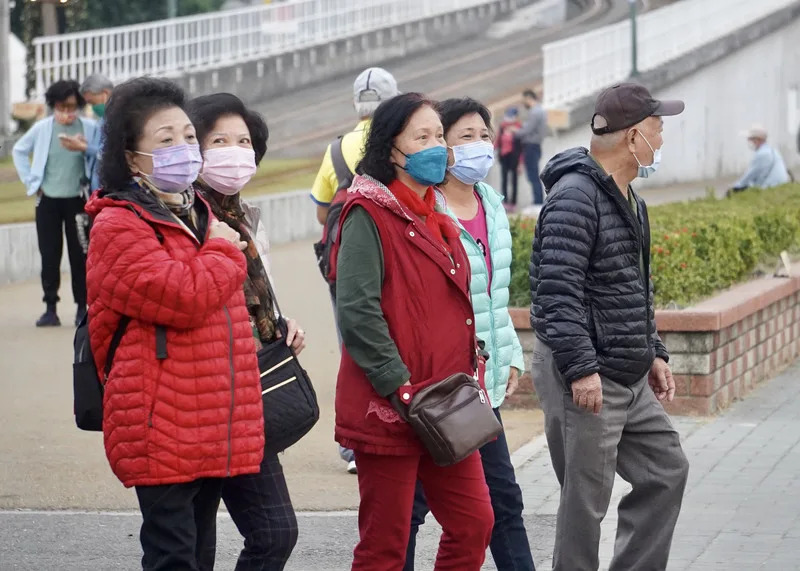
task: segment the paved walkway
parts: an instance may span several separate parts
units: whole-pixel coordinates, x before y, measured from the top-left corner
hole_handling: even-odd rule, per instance
[[[744,400],[716,419],[676,418],[692,468],[682,515],[676,532],[669,571],[756,571],[790,571],[800,569],[800,425],[800,362],[775,379],[760,386]],[[138,535],[139,516],[134,512],[0,512],[0,570],[38,570],[83,571],[87,569],[135,570],[139,555]],[[557,486],[542,439],[538,439],[519,451],[530,458],[518,468],[518,477],[525,493],[526,523],[539,570],[549,569],[558,497]],[[287,571],[325,570],[342,571],[349,569],[350,553],[358,537],[354,511],[322,513],[308,512],[300,514],[301,537]],[[232,569],[241,541],[227,515],[220,515],[218,569]],[[424,526],[419,542],[418,569],[432,569],[438,530],[433,522]],[[607,566],[611,556],[615,515],[613,509],[605,523],[601,552],[602,565]],[[614,506],[626,489],[621,481],[611,502]],[[484,569],[494,569],[490,557]]]
[[[64,327],[37,329],[32,325],[42,310],[40,287],[36,281],[0,287],[0,362],[2,366],[0,377],[0,417],[4,425],[0,433],[0,509],[33,509],[128,510],[137,506],[134,494],[123,487],[111,472],[104,454],[101,435],[77,430],[72,413],[72,376],[74,306],[71,302],[68,275],[62,279],[60,314]],[[329,297],[316,265],[310,240],[275,247],[271,253],[272,270],[282,308],[306,329],[308,346],[300,358],[314,382],[321,409],[321,420],[310,433],[281,457],[295,506],[304,510],[339,510],[356,508],[358,501],[356,478],[346,473],[333,439],[333,401],[339,354]],[[511,444],[515,449],[538,434],[541,428],[541,415],[536,411],[510,411],[505,416]],[[0,571],[5,570],[0,556]]]
[[[676,418],[674,423],[682,436],[691,467],[687,491],[673,544],[669,571],[711,571],[754,570],[787,571],[800,569],[800,416],[800,362],[776,378],[761,386],[718,418],[711,420]],[[545,447],[521,469],[519,477],[524,492],[527,511],[554,523],[558,502],[558,489],[547,451]],[[608,516],[604,522],[601,544],[601,567],[606,569],[612,556],[617,502],[631,488],[618,478]],[[551,538],[547,545],[536,545],[538,569],[549,569]]]

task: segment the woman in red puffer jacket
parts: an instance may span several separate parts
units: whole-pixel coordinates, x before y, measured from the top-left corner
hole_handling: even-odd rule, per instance
[[[107,108],[101,170],[102,188],[86,206],[94,219],[87,261],[90,340],[100,371],[111,340],[124,316],[129,318],[104,389],[104,441],[111,468],[126,487],[135,487],[143,517],[141,536],[144,570],[213,569],[215,524],[223,477],[259,472],[264,446],[262,407],[255,347],[242,287],[247,269],[239,234],[216,219],[192,187],[201,163],[194,128],[183,109],[186,99],[180,88],[165,80],[140,78],[116,87]]]

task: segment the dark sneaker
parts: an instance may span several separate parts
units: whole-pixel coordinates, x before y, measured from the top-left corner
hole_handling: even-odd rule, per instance
[[[78,306],[78,307],[75,319],[75,326],[78,327],[85,316],[87,311],[86,306]]]
[[[53,311],[48,310],[38,319],[36,323],[36,327],[54,327],[62,325],[57,314]]]

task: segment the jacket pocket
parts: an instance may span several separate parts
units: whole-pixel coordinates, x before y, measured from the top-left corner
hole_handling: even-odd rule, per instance
[[[587,309],[587,329],[589,334],[592,339],[596,341],[600,339],[599,321],[594,304],[588,303],[586,307]]]
[[[591,302],[588,308],[589,334],[595,348],[598,353],[601,353],[606,344],[604,341],[604,336],[602,330],[602,321],[599,312]]]

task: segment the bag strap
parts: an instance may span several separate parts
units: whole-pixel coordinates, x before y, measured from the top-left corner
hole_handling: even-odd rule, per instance
[[[276,296],[273,288],[270,279],[266,279],[269,290],[271,298],[273,301],[277,314],[277,322],[276,326],[281,333],[284,339],[288,336],[288,326],[279,305],[277,296]],[[292,349],[292,355],[294,352]]]
[[[349,188],[352,183],[353,177],[353,173],[350,169],[344,157],[342,148],[343,136],[340,136],[330,144],[331,153],[331,157],[338,184],[337,190],[345,188]]]
[[[117,327],[111,340],[106,358],[103,380],[106,382],[109,376],[116,351],[131,319],[128,315],[123,315],[120,319]]]

